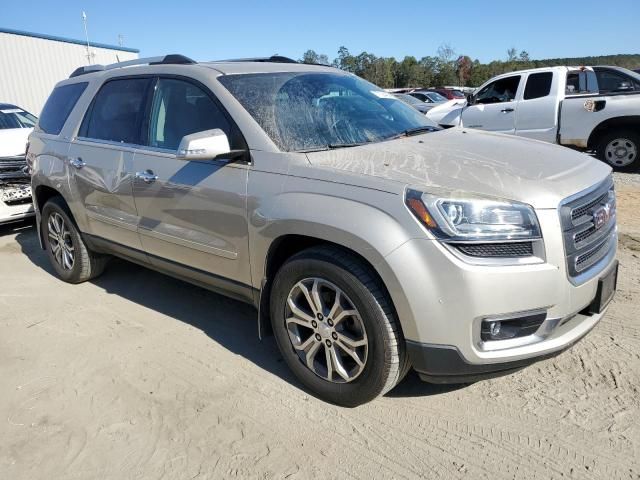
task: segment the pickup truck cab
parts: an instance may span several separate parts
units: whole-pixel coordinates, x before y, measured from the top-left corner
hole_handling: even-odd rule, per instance
[[[473,95],[469,96],[466,105],[436,107],[428,113],[428,117],[443,127],[459,126],[516,135],[558,144],[586,151],[594,151],[600,159],[621,170],[636,170],[640,162],[637,157],[640,149],[640,74],[618,67],[552,67],[507,73],[493,78],[478,88]]]

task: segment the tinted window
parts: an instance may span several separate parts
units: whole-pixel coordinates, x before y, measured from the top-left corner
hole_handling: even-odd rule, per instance
[[[523,99],[526,100],[540,98],[548,96],[550,93],[553,76],[553,72],[544,72],[542,73],[534,73],[529,75],[526,85]]]
[[[480,90],[476,97],[476,103],[483,104],[490,104],[507,102],[514,100],[520,81],[521,77],[518,75],[497,80],[489,84]]]
[[[186,135],[207,130],[218,128],[226,133],[231,143],[233,143],[230,125],[224,114],[207,94],[198,87],[188,82],[172,79],[160,79],[157,86],[152,107],[149,129],[149,146],[175,150],[176,151],[182,138]]]
[[[410,95],[422,101],[423,102],[431,102],[431,101],[425,94],[417,93],[411,93]]]
[[[597,80],[594,72],[586,70],[587,71],[575,71],[567,73],[566,95],[585,93],[598,93]]]
[[[93,103],[86,116],[81,129],[81,136],[97,139],[134,144],[140,144],[141,123],[144,115],[145,97],[150,80],[139,78],[137,79],[126,79],[110,81],[104,84],[94,99]]]
[[[46,133],[58,135],[76,103],[88,84],[84,82],[66,85],[55,88],[49,97],[42,111],[38,125],[40,130]]]
[[[600,93],[632,91],[634,90],[634,83],[632,79],[618,72],[607,70],[597,70],[596,73]]]

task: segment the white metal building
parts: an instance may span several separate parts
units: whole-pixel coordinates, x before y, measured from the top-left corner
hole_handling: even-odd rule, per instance
[[[0,27],[0,103],[8,103],[17,105],[38,116],[55,83],[67,78],[78,67],[89,64],[106,64],[138,58],[139,50],[135,49],[89,42],[90,62],[87,57],[87,42],[78,40],[8,29]]]

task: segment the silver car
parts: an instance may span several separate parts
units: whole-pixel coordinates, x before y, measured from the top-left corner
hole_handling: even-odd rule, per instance
[[[81,68],[55,87],[31,136],[28,154],[41,242],[60,278],[73,284],[89,280],[101,274],[110,255],[118,256],[255,305],[259,335],[273,333],[284,359],[303,385],[325,400],[347,406],[359,405],[391,390],[412,367],[424,380],[439,383],[469,382],[513,371],[567,349],[591,330],[602,317],[615,291],[617,274],[615,198],[610,167],[585,155],[536,141],[471,130],[435,128],[422,114],[363,79],[333,68],[294,63],[281,58],[196,63],[178,54],[119,64]]]

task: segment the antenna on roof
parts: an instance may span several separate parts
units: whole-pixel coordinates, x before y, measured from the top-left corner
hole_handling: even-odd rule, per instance
[[[90,64],[92,63],[92,59],[95,55],[90,50],[90,45],[88,33],[87,22],[87,16],[85,12],[86,11],[82,11],[82,18],[85,32],[86,42],[86,49],[87,51],[86,55],[88,63]]]

